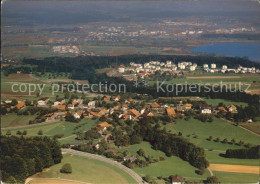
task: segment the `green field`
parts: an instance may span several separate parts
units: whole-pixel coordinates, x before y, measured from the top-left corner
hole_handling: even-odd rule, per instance
[[[230,104],[241,106],[242,106],[244,107],[248,105],[247,103],[242,102],[238,102],[222,99],[211,99],[203,98],[206,103],[210,105],[217,106],[220,102],[227,106]]]
[[[225,84],[228,86],[226,87],[230,87],[234,88],[235,83],[238,90],[239,81],[240,82],[244,84],[251,84],[250,88],[248,89],[259,89],[260,87],[260,75],[258,74],[240,74],[226,73],[228,74],[216,73],[213,74],[209,73],[201,72],[195,71],[197,72],[186,74],[188,75],[183,76],[175,77],[177,78],[172,77],[172,79],[165,81],[164,80],[164,84],[212,84],[220,84],[221,81],[223,86]],[[163,80],[161,79],[151,79],[150,81],[149,79],[149,84],[153,85],[154,84],[158,82],[156,81],[163,82]],[[242,89],[244,89],[247,87],[243,84]]]
[[[143,142],[139,144],[132,145],[126,148],[115,148],[119,151],[121,151],[128,150],[131,154],[132,155],[137,156],[137,151],[141,148],[145,150],[147,155],[151,155],[155,158],[163,157],[166,159],[165,160],[150,164],[149,166],[140,168],[138,167],[134,168],[133,170],[139,174],[141,176],[149,175],[155,179],[156,177],[160,176],[167,177],[171,175],[176,175],[176,174],[184,177],[188,179],[193,179],[197,181],[203,180],[204,179],[209,176],[209,172],[205,169],[205,174],[202,176],[195,173],[197,169],[189,164],[188,162],[184,161],[178,157],[174,156],[170,157],[168,157],[161,151],[152,149],[150,143],[146,142]]]
[[[80,123],[75,123],[62,121],[49,124],[45,125],[40,125],[33,127],[23,128],[15,129],[11,129],[12,136],[13,135],[15,135],[16,131],[20,130],[21,131],[27,130],[27,136],[37,136],[38,131],[41,130],[43,131],[43,136],[53,136],[57,134],[64,134],[64,137],[62,137],[61,142],[62,143],[71,143],[76,142],[75,137],[72,136],[75,130],[73,129],[77,126],[80,125],[82,126],[75,131],[86,131],[90,129],[99,121],[96,120],[88,119],[84,119],[79,122]],[[2,134],[5,135],[7,131],[8,130],[1,130]],[[68,136],[68,140],[67,138]]]
[[[97,160],[78,156],[66,154],[63,158],[61,163],[53,166],[46,170],[46,172],[42,172],[37,174],[32,177],[35,178],[55,178],[75,180],[90,183],[109,183],[113,184],[116,183],[120,184],[127,183],[136,183],[136,181],[129,175],[120,169],[110,164]],[[70,163],[72,167],[72,174],[63,174],[59,172],[59,171],[64,163]]]
[[[1,126],[2,128],[9,127],[17,126],[28,125],[30,120],[34,120],[35,119],[37,115],[18,115],[14,113],[12,113],[5,115],[1,116]]]
[[[250,174],[238,173],[224,172],[214,171],[214,175],[220,179],[221,183],[258,183],[259,179],[259,176],[256,174]]]
[[[226,158],[219,155],[220,153],[221,152],[213,151],[205,151],[206,155],[207,158],[210,163],[219,164],[223,164],[240,165],[257,166],[259,165],[259,160],[257,159],[242,159],[230,158]]]
[[[166,129],[172,131],[172,133],[175,133],[182,132],[183,136],[187,138],[189,138],[185,136],[190,135],[190,140],[203,147],[208,149],[213,148],[213,149],[217,149],[224,148],[220,150],[226,150],[226,146],[230,144],[216,143],[214,144],[214,141],[208,141],[205,139],[212,135],[213,138],[219,137],[221,141],[222,140],[226,137],[229,141],[234,138],[237,141],[243,140],[246,143],[250,143],[256,145],[259,143],[259,137],[239,127],[233,125],[224,120],[217,118],[213,118],[213,122],[202,122],[198,120],[194,119],[191,118],[188,122],[183,119],[178,119],[176,120],[176,124],[168,124],[166,125]],[[192,138],[193,134],[199,135],[198,136],[198,138]],[[215,145],[216,144],[221,145],[221,147],[215,147]],[[212,144],[212,147],[209,146]],[[229,146],[233,146],[235,145],[231,145]]]

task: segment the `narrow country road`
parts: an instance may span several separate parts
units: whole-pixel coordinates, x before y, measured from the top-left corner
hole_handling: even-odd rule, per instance
[[[98,155],[88,153],[74,150],[70,149],[62,149],[62,154],[71,154],[86,157],[99,160],[108,163],[117,167],[124,171],[134,178],[139,184],[145,183],[141,177],[136,173],[132,170],[118,162]]]
[[[208,167],[207,169],[209,172],[211,176],[215,176],[214,175],[211,169]]]

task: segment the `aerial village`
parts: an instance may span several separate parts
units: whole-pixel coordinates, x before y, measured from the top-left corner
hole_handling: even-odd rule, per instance
[[[132,98],[123,98],[119,95],[117,96],[108,96],[98,97],[92,100],[92,101],[80,98],[68,99],[60,98],[53,102],[47,97],[41,98],[37,101],[28,101],[6,100],[1,102],[1,107],[6,110],[6,114],[13,112],[24,115],[32,114],[33,111],[40,112],[36,119],[28,124],[58,121],[62,120],[75,121],[85,118],[98,118],[116,116],[120,119],[125,120],[137,120],[146,117],[167,116],[173,119],[180,118],[184,118],[191,115],[203,120],[212,121],[212,115],[225,115],[228,113],[237,113],[237,106],[230,104],[228,106],[220,105],[214,107],[205,103],[200,97],[196,97],[184,98],[186,97],[173,98],[161,97],[157,99],[147,101],[147,99],[143,99],[138,95]],[[111,125],[106,123],[99,126],[98,131],[105,129]],[[253,120],[248,120],[249,122]]]
[[[230,68],[229,69],[227,65],[224,65],[217,67],[217,65],[213,63],[209,65],[210,64],[203,64],[203,66],[199,66],[195,63],[189,62],[180,62],[176,64],[178,65],[175,64],[171,61],[162,62],[158,61],[152,61],[142,64],[140,64],[133,62],[130,63],[130,66],[126,67],[124,65],[120,65],[118,69],[119,73],[123,74],[123,78],[127,80],[137,80],[138,77],[141,77],[143,79],[147,79],[151,75],[158,71],[158,72],[165,73],[169,73],[173,75],[184,75],[191,72],[202,71],[209,73],[234,73],[238,74],[239,73],[243,74],[248,73],[260,73],[260,70],[255,68],[256,67],[251,67],[251,68],[240,66],[236,68]]]

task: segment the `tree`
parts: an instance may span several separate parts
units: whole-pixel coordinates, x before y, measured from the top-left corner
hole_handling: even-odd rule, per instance
[[[199,175],[203,175],[205,172],[205,168],[199,168],[198,173]]]
[[[151,180],[151,179],[150,175],[145,175],[147,176],[143,177],[144,180],[149,183]]]
[[[12,99],[11,104],[11,106],[14,106],[18,104],[18,101],[16,99]]]
[[[145,156],[146,154],[145,150],[141,148],[137,151],[137,154],[140,156]]]
[[[210,141],[211,141],[213,137],[211,136],[210,136],[206,139]]]
[[[27,131],[25,129],[22,133],[22,135],[27,135]]]
[[[8,183],[17,183],[17,180],[12,176],[9,177],[3,182]]]
[[[6,135],[9,136],[11,135],[11,131],[9,130],[7,130]]]
[[[212,176],[207,178],[205,183],[208,184],[208,183],[212,183],[216,184],[220,183],[219,179],[215,176]]]
[[[72,169],[71,164],[67,163],[65,164],[64,164],[60,170],[61,173],[65,173],[68,174],[72,173]]]
[[[65,115],[65,120],[71,122],[78,122],[76,118],[70,113],[67,113],[66,117]]]
[[[43,135],[43,131],[41,130],[39,130],[37,134],[39,135]]]
[[[16,135],[22,135],[22,133],[19,129],[16,133]]]

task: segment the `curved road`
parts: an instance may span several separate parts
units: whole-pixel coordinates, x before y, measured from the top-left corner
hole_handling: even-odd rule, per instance
[[[72,154],[76,155],[90,158],[100,160],[115,166],[119,168],[127,173],[131,176],[140,184],[141,184],[145,183],[141,177],[136,173],[132,170],[118,162],[98,155],[88,153],[74,150],[70,149],[62,149],[62,154]]]

